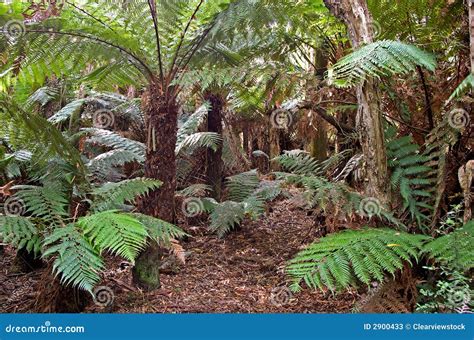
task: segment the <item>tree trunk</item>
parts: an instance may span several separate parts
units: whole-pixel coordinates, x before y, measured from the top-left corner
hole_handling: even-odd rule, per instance
[[[316,130],[313,137],[311,139],[310,152],[311,156],[315,158],[320,161],[323,161],[327,159],[327,155],[328,143],[327,137],[326,122],[322,118],[317,115],[315,118],[316,126]]]
[[[369,79],[357,87],[357,95],[359,107],[357,112],[356,125],[365,159],[367,168],[367,193],[372,196],[376,197],[384,203],[389,203],[390,189],[383,129],[382,120],[381,103],[377,80]],[[373,21],[367,6],[366,0],[324,0],[325,4],[334,15],[342,20],[347,25],[353,47],[356,48],[363,44],[368,44],[373,42]]]
[[[168,98],[157,85],[152,84],[144,94],[142,98],[142,104],[145,116],[145,125],[147,133],[145,169],[145,177],[161,180],[162,184],[160,188],[151,192],[139,202],[139,209],[142,213],[157,217],[171,223],[174,221],[174,200],[176,185],[176,163],[175,150],[177,134],[177,122],[178,108],[175,98]],[[134,281],[146,290],[152,290],[160,287],[159,272],[161,253],[159,246],[155,243],[151,243],[138,257],[133,271]]]
[[[470,42],[470,51],[471,73],[474,74],[474,3],[470,0],[468,1],[469,11],[469,22]]]
[[[209,149],[207,152],[207,178],[208,184],[213,188],[213,197],[218,201],[220,201],[222,188],[222,174],[223,170],[222,153],[222,144],[220,144],[216,151]],[[221,95],[208,92],[203,95],[206,101],[210,102],[211,106],[210,110],[208,112],[208,132],[214,132],[222,136],[222,113],[224,105],[224,100]]]
[[[322,162],[327,159],[328,138],[327,135],[326,122],[319,114],[315,114],[313,121],[313,129],[316,128],[311,137],[310,148],[311,156]],[[307,95],[308,94],[310,101],[315,101],[320,94],[316,92],[320,89],[328,64],[328,53],[326,50],[327,46],[323,43],[314,51],[314,73],[316,80],[317,78],[316,86],[309,86]]]

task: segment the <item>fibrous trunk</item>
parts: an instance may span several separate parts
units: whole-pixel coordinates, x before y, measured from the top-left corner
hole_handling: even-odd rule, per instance
[[[207,150],[207,180],[213,191],[212,193],[214,198],[219,201],[221,197],[222,177],[223,166],[222,161],[222,144],[220,144],[215,151],[211,149]],[[216,133],[222,136],[222,113],[224,104],[224,100],[221,95],[208,92],[204,95],[205,100],[209,102],[211,106],[208,112],[208,131]]]
[[[152,84],[142,98],[142,104],[145,117],[145,124],[147,136],[146,143],[145,177],[159,180],[163,183],[160,188],[151,192],[139,202],[139,208],[142,213],[156,217],[169,222],[174,222],[174,198],[176,186],[176,164],[175,149],[177,134],[177,120],[178,108],[175,98],[168,98],[158,85]],[[152,243],[138,256],[133,272],[134,281],[147,290],[152,290],[160,287],[159,272],[161,253],[160,248],[156,243]]]

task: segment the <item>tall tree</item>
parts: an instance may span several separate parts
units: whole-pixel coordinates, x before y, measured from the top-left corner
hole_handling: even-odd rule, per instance
[[[384,143],[384,137],[382,121],[381,99],[380,98],[378,82],[373,79],[367,79],[361,84],[357,86],[358,109],[356,120],[357,130],[364,155],[368,171],[367,172],[368,183],[367,188],[369,195],[379,198],[383,202],[389,202],[389,181],[386,151]],[[365,44],[371,44],[374,40],[374,30],[373,20],[367,6],[366,0],[324,0],[325,4],[332,14],[340,19],[346,24],[353,48],[357,48]]]
[[[176,184],[176,166],[175,149],[179,104],[177,99],[180,92],[179,80],[189,68],[198,51],[203,50],[201,56],[206,53],[204,46],[221,34],[222,26],[227,24],[226,11],[233,17],[237,7],[242,12],[253,10],[255,4],[247,1],[165,0],[129,1],[105,1],[98,4],[95,0],[81,1],[65,1],[59,17],[27,18],[26,25],[19,20],[27,15],[16,12],[14,16],[2,15],[1,20],[7,22],[17,19],[15,32],[20,32],[13,43],[4,37],[0,44],[11,52],[10,65],[21,69],[18,79],[40,85],[51,75],[75,74],[86,75],[82,82],[100,89],[109,89],[131,84],[144,89],[141,99],[145,120],[146,150],[145,177],[162,180],[163,184],[160,188],[151,192],[138,204],[141,212],[172,222],[174,218],[174,199]],[[159,287],[159,264],[160,254],[158,245],[152,243],[137,259],[133,278],[147,290]],[[234,24],[240,18],[229,20]]]

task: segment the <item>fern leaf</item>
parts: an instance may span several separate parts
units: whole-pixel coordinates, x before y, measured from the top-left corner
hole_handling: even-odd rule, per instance
[[[228,197],[230,201],[241,202],[248,198],[256,190],[259,184],[259,180],[258,175],[256,169],[250,171],[238,174],[227,178],[226,186],[229,191]]]
[[[148,234],[143,224],[135,218],[130,215],[118,213],[114,211],[107,211],[98,213],[85,217],[79,219],[77,224],[84,232],[87,237],[95,247],[101,251],[108,250],[117,255],[121,256],[129,261],[133,262],[145,245]]]
[[[421,50],[414,46],[397,41],[382,40],[363,46],[340,60],[329,71],[329,78],[338,86],[352,86],[363,81],[369,77],[379,78],[385,76],[389,76],[397,74],[406,74],[415,70],[418,65],[434,72],[436,65],[436,59],[430,54]]]
[[[290,260],[287,267],[287,272],[293,280],[293,288],[298,289],[302,280],[311,288],[322,289],[321,285],[332,290],[337,290],[357,285],[357,281],[367,284],[372,280],[383,281],[385,273],[392,273],[403,267],[403,262],[417,257],[413,256],[418,253],[427,237],[420,235],[414,235],[387,229],[365,229],[361,230],[349,230],[327,236],[314,243],[296,255],[294,259]]]
[[[75,225],[72,224],[62,228],[55,228],[52,234],[45,239],[43,244],[46,249],[42,256],[45,258],[55,254],[57,256],[53,264],[53,271],[57,274],[61,275],[61,283],[75,287],[91,292],[94,286],[99,283],[100,279],[99,273],[104,269],[104,263],[100,256],[89,241],[78,231]]]
[[[114,209],[128,202],[132,202],[139,196],[145,195],[151,190],[159,188],[162,183],[161,181],[144,178],[133,178],[135,179],[126,180],[115,183],[107,183],[98,188],[94,189],[92,193],[95,197],[91,209],[96,212]]]
[[[178,227],[172,224],[157,218],[152,217],[144,214],[134,213],[133,216],[144,225],[150,238],[160,244],[163,244],[169,246],[172,240],[181,238],[188,235]]]

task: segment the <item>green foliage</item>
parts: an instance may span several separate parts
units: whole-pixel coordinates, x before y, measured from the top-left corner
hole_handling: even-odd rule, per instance
[[[191,154],[195,149],[204,147],[205,148],[209,148],[216,151],[219,146],[222,142],[222,138],[219,134],[212,132],[200,132],[189,135],[183,141],[177,145],[176,149],[176,153],[185,152]]]
[[[449,98],[448,101],[453,101],[451,100],[457,99],[461,97],[469,91],[473,89],[474,87],[474,75],[473,73],[469,73],[469,74],[458,86],[453,92]]]
[[[0,238],[3,242],[8,243],[19,249],[25,248],[29,251],[38,254],[40,253],[41,243],[39,242],[37,226],[26,217],[20,216],[0,216]]]
[[[84,234],[94,247],[101,250],[108,250],[115,255],[125,258],[133,263],[140,251],[144,248],[148,234],[143,224],[133,217],[125,214],[120,214],[114,211],[105,211],[103,212],[80,218],[76,224],[84,231]]]
[[[462,272],[454,270],[450,268],[432,266],[424,268],[437,278],[435,282],[425,282],[420,285],[419,290],[420,295],[416,307],[416,312],[421,313],[470,313],[474,307],[474,291],[471,287],[472,283],[472,278],[468,277]]]
[[[55,185],[43,186],[23,185],[13,187],[19,191],[15,195],[25,207],[27,212],[33,217],[37,217],[44,221],[48,226],[62,226],[64,223],[64,219],[70,215],[67,210],[68,204],[67,193],[64,187],[57,183]]]
[[[323,175],[324,171],[323,165],[317,160],[305,152],[300,150],[293,150],[291,151],[285,151],[285,153],[273,159],[276,162],[281,165],[284,171],[287,171],[299,175]]]
[[[423,51],[414,46],[397,41],[382,40],[364,46],[359,48],[350,54],[344,57],[335,64],[329,71],[329,79],[338,86],[352,86],[361,82],[369,77],[374,77],[378,78],[398,74],[406,74],[415,71],[417,66],[424,67],[430,71],[434,71],[436,64],[434,56],[429,53]]]
[[[229,192],[228,195],[228,199],[232,201],[238,202],[242,202],[252,194],[257,188],[259,184],[259,180],[258,175],[256,169],[250,171],[238,174],[227,178],[226,186]]]
[[[211,220],[210,229],[211,231],[216,232],[219,237],[223,237],[229,231],[241,223],[245,216],[245,209],[242,203],[230,201],[226,201],[215,206],[210,216]]]
[[[102,145],[110,148],[124,150],[136,154],[139,159],[144,159],[145,155],[145,144],[123,137],[117,133],[108,130],[93,128],[82,129],[92,137],[89,139],[89,143]]]
[[[288,264],[287,271],[293,281],[292,289],[297,290],[301,289],[300,282],[304,281],[310,288],[324,289],[326,287],[333,291],[342,289],[352,286],[357,286],[359,281],[366,285],[375,280],[382,282],[386,273],[393,274],[399,269],[403,268],[404,261],[418,260],[422,245],[427,237],[420,235],[415,235],[388,229],[364,229],[360,230],[349,230],[327,236],[312,244],[307,248],[299,253]]]
[[[132,202],[137,196],[141,196],[146,194],[151,190],[159,188],[163,184],[159,181],[145,178],[133,178],[135,179],[126,180],[115,183],[104,183],[101,187],[94,189],[92,193],[95,197],[94,202],[91,208],[94,212],[99,212],[118,208],[128,202]]]
[[[429,221],[429,217],[432,212],[432,207],[425,203],[426,199],[431,198],[432,194],[427,189],[432,187],[434,181],[429,175],[433,168],[425,165],[430,158],[420,152],[418,144],[413,143],[412,136],[406,136],[396,139],[394,139],[387,143],[387,149],[388,167],[392,170],[391,183],[394,190],[398,190],[403,200],[403,210],[408,209],[413,219],[417,221],[418,225],[422,226],[424,222]]]
[[[57,274],[61,274],[61,284],[74,286],[85,290],[91,292],[94,286],[99,283],[100,279],[99,273],[104,267],[104,263],[98,252],[93,246],[90,241],[83,236],[74,224],[61,228],[56,228],[53,233],[45,238],[43,243],[46,249],[42,257],[48,257],[52,255],[57,255],[53,265],[53,271]]]
[[[474,221],[470,221],[461,228],[459,228],[450,233],[435,239],[424,246],[423,250],[425,254],[437,262],[461,271],[467,271],[474,268]]]
[[[133,217],[140,221],[146,229],[150,239],[155,241],[161,245],[169,246],[172,239],[177,239],[187,235],[186,233],[176,226],[163,220],[146,215],[137,213],[133,213]]]

